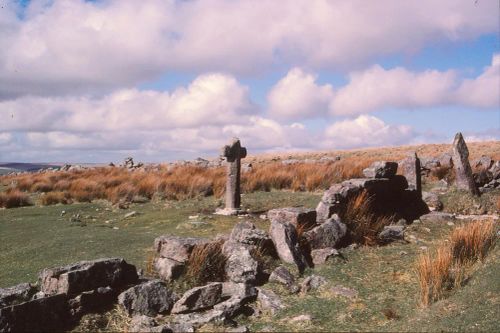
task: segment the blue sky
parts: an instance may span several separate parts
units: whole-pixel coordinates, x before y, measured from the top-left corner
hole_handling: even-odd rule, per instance
[[[294,150],[326,150],[450,141],[456,132],[461,131],[469,141],[500,139],[500,89],[499,6],[495,1],[445,0],[439,2],[383,0],[377,3],[312,0],[279,1],[217,0],[196,1],[132,0],[85,1],[81,0],[3,0],[0,12],[0,161],[35,161],[100,162],[117,161],[129,155],[145,161],[157,161],[216,156],[219,147],[233,136],[240,136],[251,152]]]

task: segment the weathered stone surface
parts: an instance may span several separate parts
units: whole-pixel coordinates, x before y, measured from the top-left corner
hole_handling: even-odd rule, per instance
[[[285,208],[281,208],[269,210],[267,214],[270,220],[276,220],[281,222],[290,223],[297,227],[301,226],[306,228],[313,226],[316,222],[316,218],[317,214],[315,210],[302,207],[287,207]]]
[[[84,261],[66,266],[49,269],[44,269],[40,274],[39,278],[41,291],[49,295],[64,293],[71,295],[75,295],[84,291],[90,291],[102,287],[110,286],[114,289],[118,290],[128,285],[136,282],[138,278],[135,266],[128,264],[125,260],[118,258],[108,258],[106,259],[100,259],[92,261]]]
[[[243,221],[237,224],[236,224],[231,233],[229,240],[233,242],[236,242],[249,245],[262,246],[266,247],[272,245],[272,242],[268,234],[263,230],[256,228],[252,222],[248,221]]]
[[[300,288],[302,293],[308,292],[308,291],[317,289],[326,284],[327,281],[324,277],[316,275],[313,275],[306,277],[301,284]]]
[[[433,210],[440,211],[443,209],[443,204],[440,200],[438,195],[436,193],[430,192],[422,192],[422,200],[427,204],[429,208]]]
[[[414,152],[402,161],[401,166],[403,173],[407,180],[410,188],[417,190],[417,192],[421,194],[422,190],[421,179],[421,169],[420,160],[415,152]]]
[[[332,248],[325,248],[321,249],[316,249],[311,251],[311,255],[312,261],[314,265],[321,265],[325,263],[331,258],[337,256],[341,255],[340,254],[336,249]]]
[[[226,159],[227,169],[226,194],[225,193],[226,203],[225,210],[239,210],[241,201],[240,188],[241,159],[246,157],[247,151],[245,147],[241,147],[240,140],[237,138],[233,138],[231,144],[223,147],[220,155]]]
[[[453,145],[453,161],[455,169],[455,179],[457,188],[462,189],[469,191],[472,195],[479,195],[478,187],[476,187],[469,162],[469,154],[468,149],[461,133],[457,133],[454,140]]]
[[[32,296],[36,293],[36,288],[32,286],[28,283],[23,283],[12,287],[4,288],[0,288],[0,308],[10,305],[16,304],[30,300]]]
[[[280,220],[272,219],[270,229],[270,235],[280,259],[285,262],[288,263],[296,264],[301,273],[306,268],[306,262],[298,243],[298,236],[294,225],[290,223],[282,222]]]
[[[399,225],[392,225],[388,226],[385,226],[381,232],[379,233],[378,238],[383,242],[387,243],[392,241],[404,239],[404,236],[405,226]]]
[[[138,314],[150,316],[155,316],[158,314],[167,314],[178,298],[161,280],[151,280],[128,289],[119,295],[118,302],[130,315]]]
[[[358,296],[358,292],[356,290],[339,285],[330,289],[331,292],[336,296],[342,296],[347,298],[352,299],[356,298]]]
[[[439,166],[443,167],[447,167],[449,168],[453,167],[453,157],[451,152],[447,152],[445,153],[444,153],[438,157],[439,165]]]
[[[218,282],[214,282],[209,284],[191,289],[186,292],[174,305],[172,309],[171,313],[176,314],[196,311],[205,309],[213,307],[215,304],[219,303],[221,299],[222,289],[222,283]]]
[[[209,242],[209,240],[201,238],[184,237],[172,236],[166,235],[168,236],[161,236],[155,239],[154,243],[154,247],[157,253],[162,257],[171,259],[181,263],[185,263],[188,259],[195,245],[202,244]]]
[[[483,169],[482,169],[478,172],[473,174],[474,181],[476,185],[476,186],[481,187],[488,184],[495,179],[493,179],[493,175],[490,171]]]
[[[283,266],[279,266],[274,270],[273,271],[269,277],[269,282],[276,282],[284,285],[289,286],[293,285],[295,283],[295,279],[294,277],[287,268]]]
[[[222,282],[222,290],[221,297],[224,298],[234,298],[232,297],[240,298],[245,301],[254,299],[257,295],[257,290],[255,287],[248,284],[242,283],[226,282]]]
[[[484,155],[483,154],[480,158],[474,161],[474,165],[476,168],[480,168],[485,170],[490,169],[494,162],[491,158],[491,157]]]
[[[493,179],[498,180],[496,179],[500,179],[500,161],[495,161],[497,162],[494,162],[492,166],[491,166],[489,170],[492,174],[493,175]]]
[[[347,231],[346,225],[339,220],[338,216],[334,215],[334,216],[318,226],[304,233],[304,236],[307,240],[311,249],[332,248],[336,246],[342,238],[346,235]]]
[[[185,266],[184,264],[172,259],[168,258],[163,258],[162,257],[154,259],[154,269],[163,280],[169,281],[174,280],[181,276],[184,270]]]
[[[167,325],[172,328],[174,332],[183,332],[183,330],[174,330],[173,327],[183,328],[187,325],[189,327],[197,328],[206,324],[211,323],[223,323],[226,318],[224,311],[214,309],[200,313],[194,313],[180,314],[174,317],[173,322]]]
[[[68,301],[69,306],[71,315],[77,318],[82,316],[88,313],[94,313],[105,309],[109,307],[114,303],[116,299],[116,295],[113,290],[109,287],[100,287],[95,290],[83,292],[74,298]]]
[[[65,330],[71,320],[71,316],[67,300],[66,294],[59,294],[5,307],[0,309],[0,332],[18,332],[41,331],[61,331]]]
[[[267,311],[274,315],[279,311],[285,308],[285,307],[279,296],[274,293],[273,291],[261,288],[257,288],[258,290],[258,294],[257,299],[259,303],[262,310]]]
[[[230,281],[240,283],[252,283],[256,280],[259,270],[258,262],[251,256],[250,247],[244,244],[230,241],[223,244],[223,254],[227,257],[225,268],[226,275]]]
[[[373,163],[367,168],[363,170],[364,176],[368,178],[391,178],[396,175],[397,170],[398,166],[397,162],[378,161]]]
[[[168,325],[158,325],[157,321],[153,318],[149,317],[145,315],[137,315],[132,318],[128,328],[128,332],[139,332],[143,333],[150,332],[157,332],[161,333],[174,332]]]
[[[432,223],[443,223],[455,220],[455,216],[453,214],[440,212],[433,212],[420,216],[420,220],[423,222]]]

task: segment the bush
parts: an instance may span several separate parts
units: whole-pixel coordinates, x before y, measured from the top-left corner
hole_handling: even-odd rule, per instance
[[[0,193],[0,207],[5,208],[12,208],[32,205],[32,203],[28,195],[16,189],[12,189],[14,190],[9,190],[3,193]]]

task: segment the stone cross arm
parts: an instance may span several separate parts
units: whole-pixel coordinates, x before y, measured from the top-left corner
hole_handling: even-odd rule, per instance
[[[239,159],[245,158],[247,154],[247,151],[245,147],[241,147],[240,140],[235,138],[231,144],[223,147],[221,152],[221,156],[226,158],[228,162],[232,162]]]

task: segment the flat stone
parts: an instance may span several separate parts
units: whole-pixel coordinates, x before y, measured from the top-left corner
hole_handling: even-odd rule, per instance
[[[441,212],[433,212],[420,216],[420,220],[423,222],[430,223],[444,223],[449,221],[453,221],[455,220],[455,216],[453,214]]]
[[[257,288],[258,292],[257,300],[259,301],[260,306],[264,311],[268,311],[273,315],[279,311],[285,308],[285,307],[278,295],[276,295],[273,291],[261,288]]]
[[[86,291],[90,291],[102,287],[110,286],[114,289],[118,290],[128,285],[136,282],[138,278],[135,266],[128,264],[125,260],[118,258],[109,258],[90,261],[84,261],[65,266],[48,269],[44,269],[40,274],[39,278],[41,291],[48,295],[60,294],[63,293],[71,295],[77,294]]]
[[[155,316],[159,314],[167,314],[178,298],[161,280],[151,280],[131,288],[120,294],[118,298],[118,303],[131,315],[137,314],[151,316]]]
[[[176,314],[197,311],[213,307],[215,304],[219,303],[221,299],[222,289],[222,283],[218,282],[214,282],[204,286],[196,287],[187,291],[174,305],[171,312],[172,314]]]
[[[373,163],[367,168],[363,170],[364,176],[368,178],[391,178],[396,175],[397,170],[398,166],[397,162],[378,161]]]
[[[263,230],[256,228],[252,222],[248,221],[242,221],[235,225],[231,233],[229,240],[233,242],[236,242],[249,245],[253,245],[261,247],[272,246],[272,241],[268,234]]]

